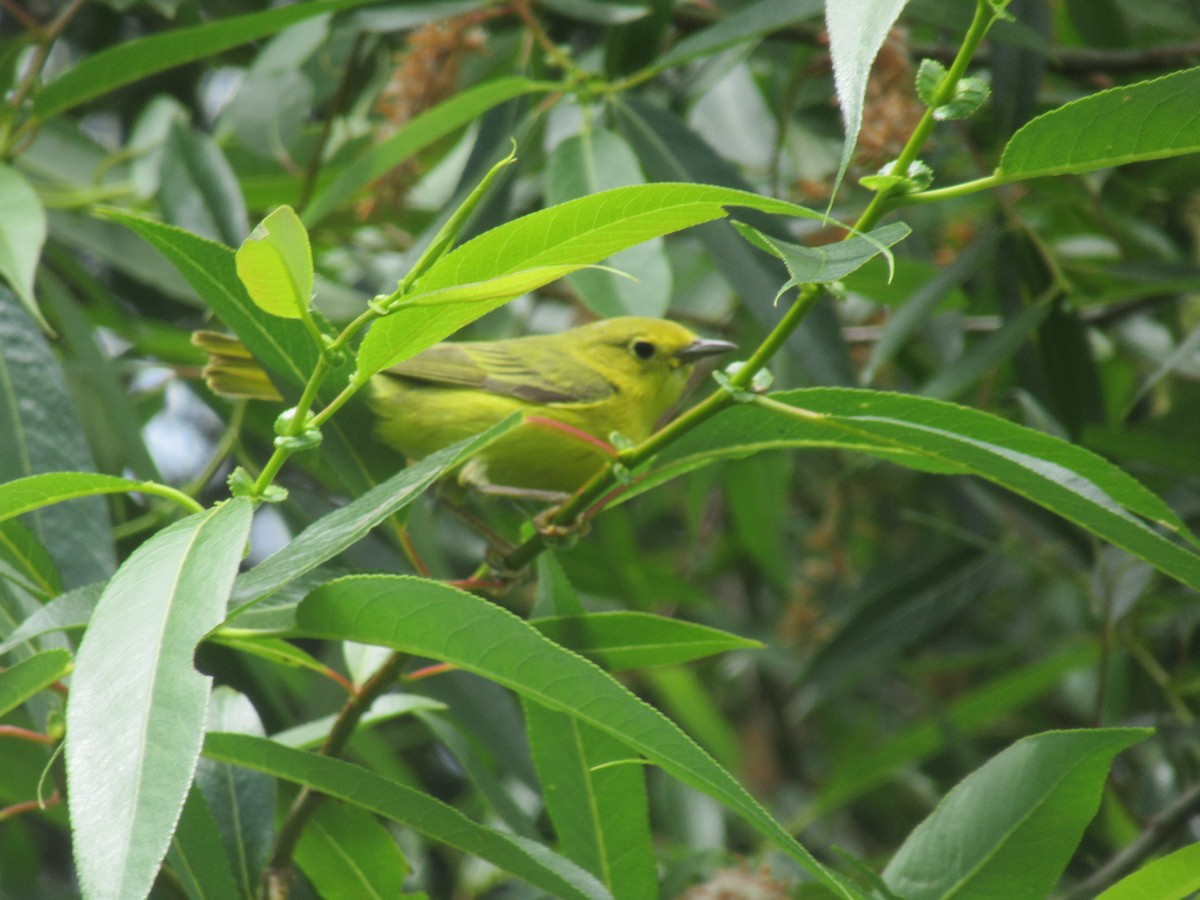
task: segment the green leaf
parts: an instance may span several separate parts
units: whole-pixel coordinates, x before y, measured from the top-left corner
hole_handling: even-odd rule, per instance
[[[625,278],[604,270],[582,270],[571,276],[569,280],[587,306],[602,317],[629,315],[660,317],[666,313],[672,292],[672,271],[660,237],[612,255],[606,264],[631,277]],[[623,138],[608,130],[592,128],[558,143],[547,162],[545,195],[547,205],[561,203],[608,189],[646,182],[635,155]]]
[[[241,897],[257,896],[263,869],[275,837],[276,781],[269,776],[201,758],[195,770],[195,787],[202,792],[219,834]],[[247,696],[221,685],[213,691],[205,728],[206,732],[234,732],[262,737],[266,735],[257,713]]]
[[[734,222],[734,227],[758,247],[776,256],[784,262],[790,277],[776,295],[776,301],[790,288],[808,284],[824,284],[844,278],[880,254],[886,255],[890,271],[893,261],[889,248],[908,236],[912,231],[906,224],[898,222],[824,246],[811,247],[778,240],[742,223]]]
[[[49,328],[39,309],[34,294],[34,280],[47,230],[46,214],[37,195],[21,173],[11,166],[0,164],[0,207],[4,212],[0,217],[0,277],[7,281],[17,294],[27,312],[48,332]]]
[[[767,448],[834,447],[862,452],[925,471],[977,475],[1015,492],[1124,549],[1184,583],[1200,589],[1200,555],[1167,539],[1142,518],[1194,540],[1177,514],[1160,499],[1122,470],[1083,448],[980,411],[921,397],[850,389],[818,388],[782,393],[725,410],[684,437],[664,455],[661,462],[684,472],[710,458],[747,455]]]
[[[1102,91],[1052,110],[1030,121],[1014,134],[1003,152],[996,174],[1010,180],[1083,172],[1145,160],[1166,158],[1200,151],[1200,120],[1195,115],[1195,98],[1200,89],[1200,66],[1150,80]]]
[[[174,872],[190,900],[223,900],[241,896],[233,879],[231,865],[216,824],[202,793],[194,786],[189,792],[165,862]]]
[[[826,0],[825,16],[837,95],[845,124],[845,139],[835,186],[840,184],[851,162],[861,127],[866,89],[872,65],[889,32],[908,0]]]
[[[310,17],[362,5],[372,0],[314,0],[308,3],[272,9],[126,41],[87,56],[43,88],[35,97],[34,112],[39,119],[45,120],[88,100],[145,77],[186,63],[204,58],[272,34],[291,24]]]
[[[75,859],[84,893],[93,898],[143,897],[151,887],[184,804],[200,750],[211,679],[196,672],[191,661],[200,638],[218,624],[249,534],[252,507],[247,500],[231,500],[215,509],[193,515],[157,533],[134,552],[112,578],[99,601],[78,653],[67,709],[66,759]]]
[[[442,711],[447,707],[441,702],[417,695],[391,693],[383,695],[374,702],[359,722],[359,729],[379,724],[400,716],[422,711]],[[336,720],[336,716],[332,715],[310,722],[271,735],[271,741],[297,749],[312,749],[320,745],[327,737]]]
[[[920,100],[928,107],[933,107],[936,100],[936,93],[948,74],[947,68],[938,61],[926,58],[922,60],[919,66],[915,81],[916,92]]]
[[[409,866],[394,836],[369,813],[341,803],[322,803],[305,829],[295,850],[295,861],[323,900],[392,900],[401,896]]]
[[[252,302],[237,276],[234,251],[223,245],[144,217],[113,209],[106,209],[102,214],[137,233],[171,261],[225,326],[231,329],[253,355],[277,378],[276,387],[297,389],[306,383],[308,375],[316,365],[319,352],[301,324],[284,321],[264,313]]]
[[[6,288],[0,285],[0,483],[57,470],[92,471],[95,466],[64,382],[62,370],[44,336]],[[108,510],[101,500],[82,500],[72,506],[33,511],[25,523],[52,557],[67,589],[107,578],[115,566]],[[7,502],[0,499],[0,513],[6,509]]]
[[[397,821],[436,841],[488,861],[559,898],[609,898],[610,894],[591,875],[537,843],[475,824],[453,808],[433,798],[354,765],[345,762],[285,747],[269,740],[236,734],[210,734],[205,741],[205,755],[212,759],[266,772],[276,777],[306,785],[329,796]]]
[[[250,297],[259,308],[273,315],[290,319],[300,319],[306,314],[312,299],[313,285],[313,265],[308,233],[291,206],[281,206],[260,222],[234,255],[237,274]]]
[[[641,762],[623,743],[577,719],[525,699],[522,704],[532,754],[542,788],[544,802],[564,854],[602,880],[615,897],[654,897],[659,895],[644,773]]]
[[[51,472],[17,479],[0,485],[0,521],[69,500],[106,494],[139,492],[154,494],[177,500],[187,496],[169,487],[152,482],[138,481],[92,472]]]
[[[62,587],[56,567],[48,552],[33,533],[19,522],[10,520],[0,523],[0,582],[7,581],[17,584],[31,595],[44,602],[62,592]]]
[[[1096,900],[1182,900],[1200,890],[1200,843],[1194,843],[1149,863],[1104,891]]]
[[[551,709],[568,714],[612,736],[642,754],[676,778],[726,804],[836,893],[851,897],[855,894],[804,849],[720,766],[665,717],[639,700],[595,665],[555,645],[515,615],[487,601],[445,585],[409,576],[360,576],[333,581],[310,594],[296,611],[299,633],[309,636],[374,643],[444,661],[489,679]]]
[[[98,583],[74,589],[63,594],[36,610],[17,627],[0,646],[0,655],[6,654],[21,644],[43,635],[63,630],[84,629],[104,588],[104,584]]]
[[[933,111],[933,118],[938,121],[947,121],[968,118],[980,109],[990,98],[990,88],[987,82],[977,77],[964,77],[956,84],[954,97]]]
[[[505,276],[541,268],[578,267],[594,264],[619,251],[651,238],[726,216],[726,207],[747,207],[777,214],[816,218],[820,215],[801,206],[734,189],[700,185],[667,183],[630,186],[610,190],[534,212],[488,231],[439,258],[413,287],[414,293],[430,293],[462,285],[474,285]],[[374,324],[359,350],[359,378],[382,370],[424,350],[513,297],[516,293],[498,300],[441,304],[435,309],[402,307]]]
[[[237,579],[230,601],[235,610],[231,618],[235,618],[252,604],[273,593],[337,555],[363,537],[377,525],[409,504],[445,473],[520,422],[519,416],[512,415],[477,436],[446,447],[409,466],[346,505],[317,520],[283,548]]]
[[[1111,761],[1118,752],[1151,736],[1152,729],[1116,728],[1042,733],[1022,740],[998,754],[958,784],[909,836],[882,873],[889,888],[909,900],[991,896],[1047,897],[1068,863],[1088,822],[1095,815]]]
[[[33,655],[0,672],[0,718],[23,704],[26,700],[58,681],[70,672],[72,665],[71,653],[64,649],[51,649]]]
[[[249,229],[245,205],[236,176],[221,150],[210,136],[179,122],[173,122],[162,151],[159,197],[164,216],[169,223],[205,238],[231,245],[241,242]]]
[[[736,649],[758,649],[761,643],[698,624],[639,612],[608,612],[577,616],[558,616],[531,620],[530,624],[552,641],[590,658],[611,670],[680,664]]]
[[[747,190],[751,187],[736,169],[681,120],[655,104],[624,96],[613,103],[615,115],[650,181],[687,181],[716,184]],[[783,265],[758,253],[725,222],[701,225],[695,230],[715,268],[723,275],[764,329],[772,329],[781,315],[771,300],[787,273]],[[817,383],[851,384],[854,377],[838,317],[829,301],[819,301],[788,338],[787,346],[793,357]],[[768,217],[737,216],[761,230],[776,235]],[[781,229],[780,236],[790,236]]]
[[[237,277],[233,249],[149,219],[115,210],[105,210],[105,215],[133,230],[169,259],[224,324],[234,332],[256,359],[265,366],[283,397],[296,398],[316,365],[320,351],[303,324],[289,320],[281,320],[262,311],[251,300]],[[357,493],[367,489],[376,480],[361,451],[361,434],[349,432],[341,416],[324,425],[324,453],[347,487]],[[349,362],[329,372],[326,385],[334,387],[321,393],[321,399],[328,402],[349,376],[351,366]]]
[[[1096,645],[1072,647],[1052,657],[1011,670],[956,700],[937,714],[875,742],[865,743],[855,740],[853,748],[839,754],[832,774],[821,787],[815,799],[791,824],[795,830],[801,830],[945,748],[958,735],[973,735],[992,723],[1006,720],[1010,714],[1060,686],[1068,674],[1095,666],[1099,655]]]
[[[541,5],[553,12],[578,20],[600,25],[611,26],[625,24],[641,19],[650,13],[650,7],[643,5],[628,4],[624,2],[601,2],[601,0],[542,0]]]
[[[315,195],[302,212],[302,220],[310,229],[339,205],[432,143],[479,118],[489,110],[508,100],[531,93],[538,93],[556,89],[559,85],[514,77],[490,80],[464,91],[413,118],[381,144],[374,146],[347,167],[330,183]]]
[[[682,39],[666,54],[652,64],[651,69],[656,72],[671,68],[698,57],[712,55],[735,45],[758,39],[766,35],[820,15],[823,6],[821,0],[790,0],[786,4],[774,0],[759,0],[735,10],[711,25]]]

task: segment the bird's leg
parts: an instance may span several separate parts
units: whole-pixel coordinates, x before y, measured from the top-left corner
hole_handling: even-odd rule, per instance
[[[460,483],[481,494],[516,499],[523,499],[541,503],[561,503],[569,497],[568,493],[493,484],[487,477],[486,465],[477,457],[467,462],[459,472],[458,479]]]

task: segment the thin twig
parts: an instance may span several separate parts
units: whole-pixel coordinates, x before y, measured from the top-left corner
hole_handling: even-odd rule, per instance
[[[1150,821],[1140,835],[1088,878],[1065,895],[1065,900],[1084,900],[1095,897],[1128,873],[1135,870],[1143,861],[1147,859],[1194,815],[1200,810],[1200,783],[1191,787]]]
[[[270,860],[263,874],[262,895],[269,900],[283,900],[288,896],[292,880],[292,855],[303,832],[324,796],[306,786],[302,788],[289,809],[280,828]],[[361,688],[344,705],[319,752],[321,755],[333,757],[341,754],[363,716],[375,700],[396,681],[406,656],[394,652]]]
[[[34,40],[40,40],[43,30],[41,24],[26,10],[14,0],[0,0],[0,6],[15,18]]]
[[[341,80],[332,99],[319,136],[306,169],[299,196],[295,204],[295,209],[300,212],[305,208],[313,193],[325,150],[332,132],[333,124],[346,102],[353,73],[357,67],[359,54],[365,39],[365,32],[360,31],[356,33],[343,70]]]

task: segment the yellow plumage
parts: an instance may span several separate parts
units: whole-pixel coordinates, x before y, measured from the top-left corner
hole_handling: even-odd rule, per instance
[[[608,457],[601,445],[615,431],[636,442],[650,435],[657,421],[681,398],[696,359],[733,349],[728,342],[701,340],[684,326],[662,320],[626,317],[595,322],[560,334],[491,341],[440,344],[371,379],[371,406],[378,419],[377,437],[411,458],[420,458],[451,443],[472,436],[517,410],[525,413],[527,421],[486,448],[468,470],[474,479],[498,486],[537,491],[573,492],[602,466]]]
[[[614,431],[635,442],[643,440],[682,396],[696,360],[733,349],[732,343],[700,339],[684,326],[658,319],[623,317],[596,322],[561,333],[484,342],[441,343],[373,377],[370,386],[370,405],[377,419],[376,437],[413,460],[482,431],[516,411],[524,413],[526,421],[487,447],[459,475],[475,487],[558,493],[574,491],[603,465],[612,452],[607,443]],[[196,331],[192,341],[210,356],[204,375],[215,394],[252,399],[281,400],[264,370],[235,337]]]

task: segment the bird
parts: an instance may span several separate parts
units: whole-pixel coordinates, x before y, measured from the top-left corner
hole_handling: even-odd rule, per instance
[[[683,325],[664,319],[630,316],[595,321],[559,333],[490,340],[440,343],[371,377],[367,400],[375,420],[374,437],[413,461],[481,432],[518,411],[524,421],[489,444],[455,472],[460,483],[484,493],[553,500],[576,491],[616,455],[611,441],[642,442],[683,397],[697,362],[735,350],[731,341],[701,338]],[[261,367],[235,337],[198,331],[192,341],[211,356],[203,374],[211,389],[221,396],[280,400]]]

